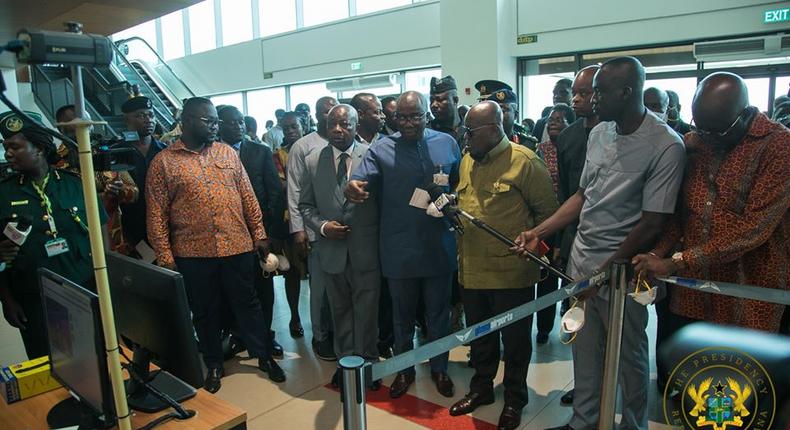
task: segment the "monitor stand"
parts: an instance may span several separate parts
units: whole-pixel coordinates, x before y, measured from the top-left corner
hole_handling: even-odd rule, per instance
[[[166,371],[149,372],[151,353],[143,348],[135,347],[131,365],[133,366],[139,379],[131,376],[126,382],[127,398],[129,407],[136,410],[149,413],[157,412],[173,406],[176,410],[182,409],[179,403],[195,396],[197,391],[192,387]],[[157,392],[164,395],[155,394]]]
[[[56,429],[71,427],[76,427],[79,429],[91,429],[106,428],[111,427],[114,423],[114,419],[110,422],[106,422],[91,408],[73,397],[70,397],[54,405],[47,414],[47,423],[49,428]]]

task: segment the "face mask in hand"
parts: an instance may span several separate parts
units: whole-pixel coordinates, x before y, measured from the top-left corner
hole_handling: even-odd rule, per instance
[[[637,275],[636,286],[634,292],[627,294],[630,296],[638,303],[647,306],[655,302],[656,299],[657,287],[651,287],[644,277],[642,271]]]
[[[567,310],[561,319],[560,340],[563,344],[569,344],[574,341],[579,330],[584,326],[585,316],[584,302],[580,306],[577,300],[568,311]]]
[[[279,260],[277,256],[272,253],[269,253],[265,261],[258,261],[263,271],[264,277],[268,277],[269,274],[274,272],[278,270],[279,264]]]

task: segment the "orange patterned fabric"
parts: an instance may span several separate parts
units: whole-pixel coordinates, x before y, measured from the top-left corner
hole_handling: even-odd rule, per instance
[[[254,241],[266,239],[266,235],[262,222],[262,214],[248,177],[234,148],[217,142],[199,152],[189,150],[180,139],[156,156],[149,167],[146,185],[148,236],[160,264],[172,264],[174,257],[224,257],[252,251]]]
[[[553,188],[555,194],[558,194],[559,182],[559,177],[557,149],[554,143],[548,140],[539,144],[537,149],[538,154],[544,162],[552,180]]]
[[[674,249],[682,251],[687,267],[679,275],[692,278],[752,285],[787,290],[790,273],[790,218],[787,211],[790,206],[790,131],[758,112],[745,138],[729,153],[715,152],[694,133],[685,134],[686,147],[696,149],[689,154],[689,167],[683,190],[683,207],[656,251],[669,256]],[[760,301],[734,298],[677,287],[672,292],[670,307],[672,312],[689,318],[768,331],[778,331],[784,306]]]

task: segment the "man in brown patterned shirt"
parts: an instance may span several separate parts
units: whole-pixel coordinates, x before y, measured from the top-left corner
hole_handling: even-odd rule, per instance
[[[221,295],[225,295],[245,339],[251,355],[259,358],[259,367],[275,382],[284,382],[285,374],[271,357],[269,333],[263,321],[261,305],[254,291],[254,267],[255,251],[264,259],[268,253],[268,242],[259,205],[246,172],[234,150],[227,145],[215,144],[219,121],[215,107],[208,99],[195,97],[185,103],[182,115],[182,138],[157,155],[149,168],[146,185],[148,237],[161,266],[180,271],[188,288],[194,323],[208,373],[204,387],[212,393],[220,389],[223,358],[220,333]]]

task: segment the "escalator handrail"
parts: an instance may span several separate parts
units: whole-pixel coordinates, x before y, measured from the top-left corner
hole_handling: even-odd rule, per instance
[[[193,98],[195,95],[190,88],[186,84],[172,69],[169,65],[159,54],[147,41],[137,36],[127,38],[118,41],[114,41],[115,50],[120,53],[120,51],[118,48],[118,44],[127,43],[132,40],[138,40],[144,43],[158,59],[160,63],[164,65],[168,70],[189,93]],[[121,53],[122,57],[124,55]]]
[[[162,89],[168,87],[164,83],[151,73],[150,68],[146,62],[138,60],[129,60],[131,65],[138,64],[140,67],[153,82],[154,84]],[[163,89],[162,93],[165,98],[175,107],[183,107],[181,100],[176,98],[172,97],[172,91],[164,91]]]

